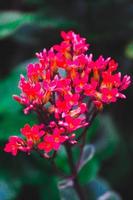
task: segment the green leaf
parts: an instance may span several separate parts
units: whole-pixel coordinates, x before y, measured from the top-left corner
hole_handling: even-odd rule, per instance
[[[57,186],[57,181],[55,177],[50,175],[49,173],[49,176],[46,177],[46,179],[44,179],[44,183],[40,186],[40,192],[41,200],[48,199],[52,199],[57,200],[61,199],[59,197],[59,192]]]
[[[93,158],[95,151],[95,150],[93,145],[88,145],[90,144],[84,146],[81,158],[78,170],[79,171]]]
[[[88,197],[90,197],[91,200],[120,200],[120,198],[118,194],[117,194],[113,191],[112,190],[108,182],[105,180],[101,178],[97,177],[97,178],[93,180],[86,185],[86,189],[88,190],[86,190]]]
[[[126,46],[125,53],[126,57],[130,59],[133,59],[133,41],[132,41]]]
[[[37,29],[37,27],[40,28],[64,28],[72,26],[73,23],[71,21],[67,20],[64,18],[49,18],[41,14],[40,12],[36,13],[27,13],[19,12],[5,11],[0,13],[0,39],[2,39],[11,35],[18,31],[18,33],[16,36],[17,40],[18,39],[25,36],[25,32],[27,33],[27,31],[24,31],[21,29],[23,36],[19,35],[19,29],[24,26],[29,25],[27,26],[31,25]]]
[[[16,190],[11,182],[8,182],[2,179],[0,179],[0,199],[3,200],[12,200],[16,199],[17,193],[18,193],[17,190]]]
[[[84,184],[90,181],[96,177],[99,169],[100,165],[97,159],[95,157],[89,161],[80,171],[78,175],[78,177],[80,181],[81,184]]]
[[[103,115],[99,116],[99,127],[97,131],[98,139],[95,140],[94,145],[96,150],[96,154],[99,161],[102,160],[100,161],[104,160],[109,157],[112,156],[116,149],[119,142],[118,131],[114,124],[114,123],[110,116],[106,114],[107,115]]]
[[[64,146],[60,146],[62,147],[60,148],[57,155],[55,159],[57,165],[61,171],[66,173],[69,174],[70,173],[70,169],[69,168],[67,156],[66,151]]]
[[[0,14],[0,39],[4,39],[3,38],[8,36],[12,34],[21,26],[26,23],[27,23],[31,22],[34,18],[34,15],[32,14],[25,14],[20,12],[16,12],[15,12],[8,11],[2,12]]]
[[[73,186],[73,181],[68,179],[64,180],[59,181],[58,186],[58,187],[60,194],[60,199],[63,200],[69,200],[67,199],[72,200],[79,200],[79,198]]]
[[[91,140],[94,136],[95,137],[96,134],[99,128],[100,124],[99,118],[97,117],[96,117],[91,126],[88,128],[87,133],[87,140],[89,144]]]

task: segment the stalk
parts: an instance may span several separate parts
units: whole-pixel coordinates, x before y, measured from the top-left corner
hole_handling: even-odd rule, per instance
[[[68,157],[68,161],[72,174],[74,186],[74,188],[76,191],[78,195],[80,200],[86,200],[84,193],[80,184],[77,177],[78,174],[77,169],[74,163],[72,152],[71,146],[67,144],[66,144],[65,148],[66,146],[66,150]]]

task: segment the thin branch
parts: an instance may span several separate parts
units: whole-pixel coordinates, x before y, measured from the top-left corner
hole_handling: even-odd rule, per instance
[[[77,176],[78,174],[77,169],[74,163],[73,158],[71,146],[68,144],[65,145],[66,149],[66,153],[67,151],[69,165],[71,170],[73,179],[74,187],[80,199],[80,200],[84,200],[86,199],[85,196],[84,192],[83,192],[78,180]]]

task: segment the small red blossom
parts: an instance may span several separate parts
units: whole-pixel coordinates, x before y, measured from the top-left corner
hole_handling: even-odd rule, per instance
[[[85,86],[87,85],[88,79],[88,74],[84,74],[84,76],[82,77],[76,77],[73,82],[74,83],[75,91],[75,92],[79,93],[83,91]]]
[[[10,153],[14,156],[16,156],[18,152],[19,151],[28,152],[30,149],[26,144],[24,140],[21,138],[17,136],[11,136],[9,139],[9,141],[6,145],[4,149],[4,151]]]
[[[27,68],[27,75],[30,80],[34,82],[36,82],[40,79],[42,79],[42,75],[44,70],[44,66],[38,63],[34,63],[36,64],[29,64]]]
[[[67,141],[69,137],[65,135],[60,134],[63,132],[59,129],[57,128],[55,128],[52,134],[46,134],[44,137],[44,141],[39,144],[38,147],[40,150],[44,150],[47,154],[48,153],[52,150],[53,150],[57,151],[60,147],[60,145],[66,141],[66,139]]]
[[[69,114],[71,117],[76,117],[80,116],[80,115],[85,113],[87,110],[88,109],[86,103],[82,103],[78,105],[78,107],[70,111]]]
[[[107,103],[115,102],[117,97],[118,91],[116,88],[112,89],[104,88],[101,90],[102,96],[101,95],[102,100],[101,98],[102,102]]]
[[[98,82],[96,81],[92,78],[89,84],[86,84],[84,87],[84,94],[87,96],[91,97],[95,97],[97,89],[96,91],[96,89],[98,85]]]
[[[30,126],[29,124],[26,124],[21,130],[22,135],[25,136],[28,143],[29,144],[31,145],[36,144],[40,141],[40,138],[46,133],[42,130],[44,127],[43,123],[42,125],[35,125],[31,127]]]
[[[71,95],[73,94],[67,94],[67,96],[66,94],[62,100],[60,100],[60,99],[56,101],[56,109],[55,113],[58,119],[58,115],[59,113],[64,115],[61,116],[63,116],[69,112],[73,106],[75,106],[79,104],[79,95],[77,94]]]
[[[65,117],[65,121],[59,121],[59,125],[66,127],[68,133],[70,133],[78,129],[87,125],[88,125],[87,121],[86,123],[83,116],[78,118],[74,118],[68,115],[68,116]]]
[[[125,75],[122,80],[120,87],[120,91],[127,89],[131,83],[131,79],[130,76],[126,75]]]
[[[90,45],[86,44],[86,40],[85,38],[81,38],[80,35],[76,34],[72,31],[70,31],[67,33],[66,34],[63,30],[61,33],[61,35],[64,40],[65,41],[67,42],[68,41],[72,43],[73,45],[73,50],[76,55],[79,54],[86,52],[88,50],[88,46]]]

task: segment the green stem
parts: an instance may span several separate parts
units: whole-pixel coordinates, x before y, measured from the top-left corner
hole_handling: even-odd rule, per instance
[[[77,169],[79,169],[80,164],[83,152],[84,147],[86,143],[86,134],[88,129],[88,125],[87,127],[85,127],[84,131],[82,133],[82,139],[81,137],[82,143],[81,141],[80,148],[79,159],[77,163]]]
[[[74,187],[78,195],[80,200],[84,200],[86,199],[80,184],[77,177],[78,174],[77,169],[74,163],[73,159],[72,150],[70,145],[66,144],[65,148],[66,146],[66,153],[67,151],[69,165],[71,169],[73,179]]]

